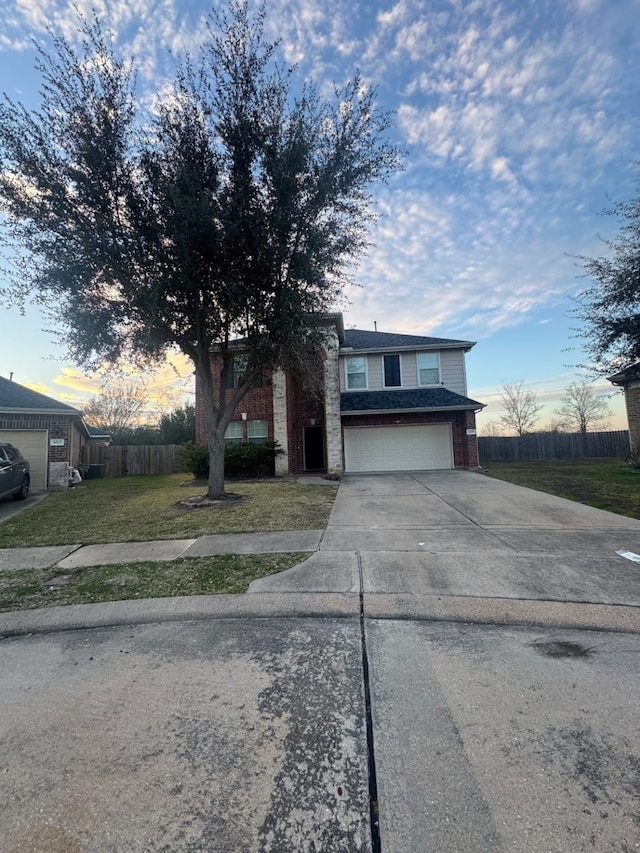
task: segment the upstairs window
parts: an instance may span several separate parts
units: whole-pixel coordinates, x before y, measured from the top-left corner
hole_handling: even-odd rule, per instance
[[[401,387],[402,383],[401,378],[400,354],[393,354],[391,355],[384,355],[384,386],[388,388],[391,387]]]
[[[440,384],[440,370],[438,353],[420,353],[417,355],[418,377],[418,382],[420,386],[436,385]]]
[[[227,365],[226,378],[226,389],[238,389],[247,367],[247,357],[243,355],[234,355]],[[262,376],[261,371],[254,379],[251,387],[262,387]]]
[[[346,386],[348,390],[356,390],[367,388],[366,364],[366,359],[363,355],[356,357],[350,357],[346,359]]]

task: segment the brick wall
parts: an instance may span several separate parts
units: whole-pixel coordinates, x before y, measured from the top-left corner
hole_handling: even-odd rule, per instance
[[[286,411],[287,455],[282,464],[282,468],[286,467],[289,473],[298,474],[304,472],[303,428],[308,425],[324,426],[324,406],[322,401],[315,401],[300,387],[299,383],[290,377],[286,377]],[[268,440],[275,440],[274,421],[273,386],[271,371],[264,369],[262,386],[250,389],[237,407],[232,420],[243,424],[243,441],[247,441],[247,425],[249,420],[266,420],[268,425]],[[196,444],[206,444],[206,428],[204,407],[199,383],[196,377]],[[243,411],[248,415],[246,421],[241,420]],[[226,393],[230,397],[233,391],[229,389]],[[220,368],[214,363],[214,371]]]
[[[625,388],[625,401],[628,421],[630,445],[632,450],[636,451],[640,451],[640,381],[635,380],[628,383]]]
[[[1,414],[0,419],[0,429],[15,430],[47,430],[49,434],[48,439],[64,439],[65,443],[63,447],[48,447],[49,462],[62,462],[69,461],[71,457],[72,439],[72,419],[64,416],[41,415],[27,414],[23,415],[17,414]]]
[[[445,412],[423,413],[399,413],[343,416],[342,421],[343,427],[373,426],[411,425],[445,423],[451,423],[454,461],[454,468],[474,468],[478,466],[477,443],[476,436],[467,436],[466,429],[475,429],[475,413],[471,411],[449,413]]]
[[[289,469],[289,474],[300,474],[304,472],[304,452],[303,445],[304,427],[311,426],[325,426],[324,407],[323,401],[314,400],[303,390],[298,382],[290,377],[287,377],[287,428],[289,445],[288,449]],[[326,442],[325,444],[325,461],[326,459]]]
[[[247,441],[247,423],[251,420],[266,420],[268,424],[268,440],[274,440],[273,419],[273,390],[270,371],[265,369],[262,376],[262,386],[254,388],[250,388],[235,410],[232,420],[243,424],[243,441]],[[205,413],[202,395],[199,388],[199,382],[196,376],[196,444],[206,445],[207,441],[206,432]],[[226,394],[228,400],[233,394],[233,389],[227,389]],[[246,420],[241,419],[243,411],[247,416]],[[214,364],[214,371],[219,370],[218,364]]]

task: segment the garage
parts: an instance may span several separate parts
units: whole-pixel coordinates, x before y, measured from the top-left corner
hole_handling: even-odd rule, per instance
[[[451,426],[448,422],[435,424],[362,427],[344,428],[345,472],[372,472],[429,470],[454,468]]]
[[[9,443],[18,448],[30,465],[31,485],[31,491],[46,491],[47,435],[47,430],[0,430],[0,442]]]

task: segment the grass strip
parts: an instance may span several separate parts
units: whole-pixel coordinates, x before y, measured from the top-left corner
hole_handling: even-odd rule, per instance
[[[67,574],[56,568],[5,571],[0,574],[0,611],[26,610],[54,606],[136,599],[209,594],[244,593],[254,579],[283,571],[306,560],[309,553],[289,553],[262,555],[224,555],[168,561],[147,561],[79,568]]]
[[[186,509],[178,505],[181,500],[207,492],[202,485],[182,485],[188,475],[182,474],[90,480],[73,489],[49,494],[46,499],[0,524],[0,548],[74,544],[92,544],[169,539],[194,538],[209,534],[257,532],[322,528],[326,526],[335,498],[338,485],[304,485],[291,481],[272,480],[230,483],[227,490],[244,496],[242,500],[205,507]]]

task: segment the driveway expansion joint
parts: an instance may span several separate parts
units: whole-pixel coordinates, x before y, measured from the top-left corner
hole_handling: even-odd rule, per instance
[[[358,551],[357,555],[360,585],[359,596],[361,645],[362,653],[362,674],[365,709],[368,772],[369,792],[369,803],[371,842],[372,853],[381,853],[381,841],[379,819],[379,810],[377,776],[375,754],[374,731],[371,701],[371,688],[366,633],[363,574],[360,554]]]

